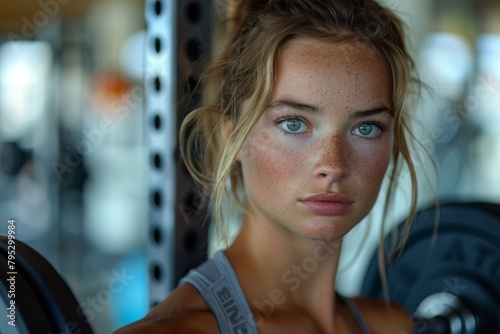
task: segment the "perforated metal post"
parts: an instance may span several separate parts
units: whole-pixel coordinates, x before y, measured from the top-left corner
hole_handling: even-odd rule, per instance
[[[145,78],[146,96],[146,118],[150,165],[150,198],[149,223],[150,229],[148,246],[150,275],[150,305],[153,306],[166,297],[183,275],[206,259],[207,249],[208,222],[205,222],[206,214],[205,206],[197,192],[193,182],[180,161],[177,139],[178,125],[181,118],[192,106],[198,98],[187,99],[185,94],[197,81],[196,75],[187,75],[191,70],[193,62],[208,50],[213,28],[213,4],[208,0],[147,0],[145,10],[148,29],[146,49],[146,74]],[[191,101],[190,107],[186,105],[187,101]]]

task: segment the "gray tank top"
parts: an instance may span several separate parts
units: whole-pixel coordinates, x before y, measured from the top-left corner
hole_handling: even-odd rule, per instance
[[[194,286],[199,292],[216,317],[221,334],[257,334],[258,330],[252,313],[245,298],[236,276],[232,268],[223,251],[219,251],[214,254],[213,259],[207,261],[195,269],[192,269],[185,277],[181,279],[179,285],[188,283]],[[353,312],[361,329],[363,334],[370,334],[368,327],[359,309],[354,302],[349,299],[341,297]]]

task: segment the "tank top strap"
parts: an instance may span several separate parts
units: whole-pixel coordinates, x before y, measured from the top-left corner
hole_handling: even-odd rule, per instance
[[[256,324],[235,273],[230,264],[223,251],[219,251],[214,254],[213,259],[207,261],[195,269],[190,270],[188,274],[180,280],[180,284],[188,283],[194,286],[199,292],[212,311],[217,320],[220,332],[226,334],[257,334],[258,332]]]
[[[359,308],[351,299],[347,298],[341,297],[348,306],[352,311],[354,315],[361,330],[362,334],[371,334],[371,332]]]

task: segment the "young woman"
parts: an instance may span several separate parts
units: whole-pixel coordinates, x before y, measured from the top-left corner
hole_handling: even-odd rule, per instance
[[[143,320],[123,328],[119,333],[411,333],[410,316],[397,306],[380,301],[345,298],[336,293],[334,285],[343,237],[371,211],[384,177],[390,177],[389,198],[394,186],[395,175],[403,160],[412,171],[413,165],[408,151],[407,104],[411,84],[412,62],[406,49],[399,20],[388,10],[371,0],[270,0],[265,1],[240,1],[228,24],[231,28],[227,44],[207,69],[204,106],[190,113],[183,122],[180,133],[184,159],[194,178],[211,198],[211,220],[224,230],[228,220],[227,207],[239,209],[243,218],[240,232],[233,243],[197,269],[190,272],[166,300],[156,307]]]

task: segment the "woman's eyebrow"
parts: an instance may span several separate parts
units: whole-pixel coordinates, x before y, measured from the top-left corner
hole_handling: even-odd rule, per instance
[[[351,116],[351,118],[356,118],[354,119],[367,117],[383,113],[387,113],[389,116],[393,117],[393,113],[391,109],[387,107],[376,107],[378,108],[374,108],[365,110],[355,111]]]
[[[293,109],[299,111],[315,114],[322,113],[323,111],[322,109],[315,106],[291,100],[280,99],[273,102],[268,108],[287,109]],[[388,113],[392,117],[393,114],[391,109],[387,107],[383,106],[365,110],[354,111],[350,118],[358,119],[371,116],[382,113]]]
[[[313,114],[321,113],[322,111],[321,109],[315,106],[310,105],[290,100],[282,99],[280,99],[273,102],[273,103],[269,105],[269,108],[286,109],[293,109],[299,111],[301,111]]]

